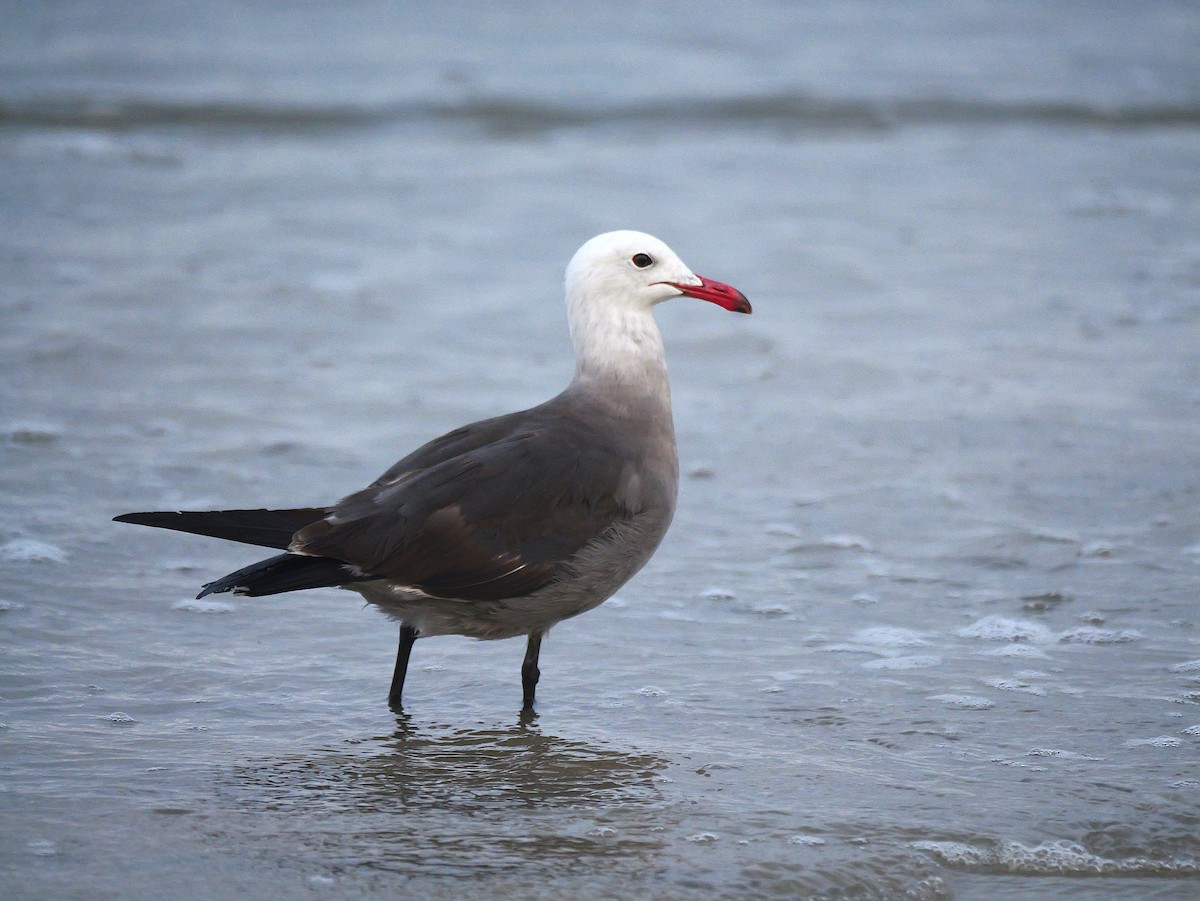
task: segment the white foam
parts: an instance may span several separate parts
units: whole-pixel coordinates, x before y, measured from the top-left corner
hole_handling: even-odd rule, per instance
[[[1035,748],[1027,752],[1027,756],[1036,757],[1050,757],[1062,759],[1093,761],[1098,761],[1103,759],[1079,753],[1061,749]]]
[[[1183,742],[1180,738],[1168,735],[1162,735],[1147,739],[1131,739],[1124,742],[1124,746],[1128,748],[1143,747],[1166,748],[1173,748],[1182,746]]]
[[[1099,628],[1094,626],[1082,626],[1062,633],[1058,640],[1063,643],[1090,644],[1096,645],[1126,643],[1136,641],[1143,637],[1141,633],[1134,630],[1116,630]]]
[[[986,684],[999,690],[1030,694],[1037,696],[1045,696],[1047,692],[1043,688],[1019,680],[998,678],[998,679],[987,680]]]
[[[1063,840],[1030,845],[1009,841],[979,845],[950,841],[917,841],[912,846],[935,856],[948,866],[971,870],[1001,870],[1009,873],[1048,876],[1077,875],[1189,875],[1200,873],[1200,862],[1193,859],[1156,860],[1141,856],[1113,859],[1094,854],[1078,843]]]
[[[62,549],[50,543],[29,539],[11,539],[0,547],[0,561],[18,563],[46,563],[61,564],[66,562],[68,556]]]
[[[934,695],[929,699],[941,702],[945,706],[952,709],[971,710],[986,710],[995,707],[994,702],[988,699],[976,696],[953,694]]]
[[[826,844],[826,840],[817,836],[806,835],[802,834],[796,834],[791,836],[787,839],[788,844],[808,846],[820,846]]]
[[[882,648],[898,648],[922,646],[930,643],[917,631],[901,627],[881,626],[871,626],[856,631],[852,637],[853,643]]]
[[[1170,672],[1176,673],[1195,672],[1200,671],[1200,659],[1198,659],[1172,665],[1169,668]]]
[[[1104,541],[1093,541],[1083,544],[1079,550],[1079,557],[1098,559],[1110,558],[1116,555],[1116,548],[1112,543]]]
[[[54,856],[59,853],[58,846],[54,841],[44,839],[28,841],[26,847],[29,853],[35,856],[44,857]]]
[[[1024,644],[1009,644],[990,649],[986,653],[990,656],[995,656],[1011,658],[1023,658],[1046,659],[1048,655],[1039,648]]]
[[[870,669],[893,670],[907,670],[934,667],[942,664],[942,658],[931,655],[915,655],[909,656],[886,657],[866,662],[861,665],[865,668]]]
[[[200,599],[184,599],[171,604],[171,609],[200,614],[222,614],[232,612],[238,609],[233,604],[223,601]]]
[[[850,550],[873,550],[870,542],[862,536],[851,534],[836,534],[823,537],[819,542],[820,546],[833,549]]]
[[[958,631],[960,637],[985,641],[1026,642],[1040,643],[1052,641],[1052,633],[1044,626],[1032,621],[1011,619],[995,615],[989,615]]]

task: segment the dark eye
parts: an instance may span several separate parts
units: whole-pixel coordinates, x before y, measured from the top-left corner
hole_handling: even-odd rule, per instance
[[[645,253],[637,253],[631,258],[631,262],[639,269],[644,269],[649,267],[654,264],[653,258],[649,255]]]

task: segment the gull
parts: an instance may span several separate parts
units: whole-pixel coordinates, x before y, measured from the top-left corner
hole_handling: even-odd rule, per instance
[[[427,443],[400,460],[367,487],[325,507],[129,513],[114,520],[205,535],[284,551],[204,585],[198,597],[225,592],[254,597],[333,586],[356,591],[401,626],[388,701],[399,711],[410,655],[418,637],[454,634],[483,639],[528,638],[522,667],[523,711],[533,711],[541,642],[553,624],[601,605],[647,563],[667,532],[676,507],[678,463],[663,342],[652,313],[657,304],[679,297],[697,298],[734,312],[751,313],[751,305],[739,290],[693,273],[663,241],[641,232],[624,230],[604,233],[584,243],[568,264],[565,281],[568,322],[577,362],[573,379],[560,394],[533,408],[465,425]]]

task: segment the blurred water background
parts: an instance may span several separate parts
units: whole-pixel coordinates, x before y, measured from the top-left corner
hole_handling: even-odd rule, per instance
[[[478,5],[107,2],[3,3],[0,80],[0,894],[12,898],[452,897],[577,898],[1195,898],[1200,890],[1200,18],[1194,2],[718,3]],[[756,305],[749,319],[681,300],[658,309],[670,357],[684,479],[676,525],[653,563],[609,604],[555,629],[543,649],[538,719],[518,722],[520,642],[419,641],[400,719],[384,706],[396,629],[345,591],[190,601],[201,583],[256,559],[252,548],[109,523],[126,510],[324,504],[364,484],[417,444],[463,422],[534,404],[560,390],[573,369],[560,292],[563,265],[586,237],[616,227],[660,235],[697,271],[740,287]]]

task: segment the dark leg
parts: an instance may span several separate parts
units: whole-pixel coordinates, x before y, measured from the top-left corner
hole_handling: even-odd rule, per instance
[[[527,648],[522,667],[523,705],[523,710],[532,710],[534,705],[535,691],[540,675],[538,660],[542,636],[542,632],[534,631],[529,634]]]
[[[394,672],[388,698],[390,708],[400,710],[402,706],[401,699],[408,665],[412,647],[418,636],[417,630],[405,623],[401,625],[398,648]]]

